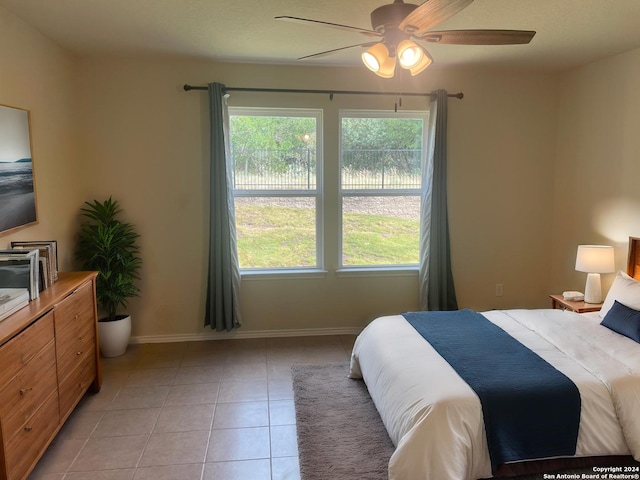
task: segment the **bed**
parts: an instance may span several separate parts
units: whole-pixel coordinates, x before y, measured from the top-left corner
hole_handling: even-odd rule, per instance
[[[628,473],[637,474],[640,455],[640,338],[632,339],[624,330],[615,331],[619,311],[631,315],[640,308],[640,239],[630,237],[627,273],[618,272],[600,311],[580,314],[556,309],[491,311],[481,313],[482,322],[508,336],[569,380],[579,393],[576,432],[572,453],[514,460],[496,464],[493,441],[487,441],[487,433],[496,429],[484,420],[483,411],[489,412],[483,396],[470,386],[452,366],[439,352],[437,340],[430,343],[401,315],[380,317],[369,324],[356,339],[351,358],[350,377],[363,379],[396,448],[389,462],[389,480],[471,480],[536,472],[548,472],[569,466],[602,466],[602,473],[612,473],[606,468],[616,465],[632,465]],[[604,317],[609,328],[601,325]]]

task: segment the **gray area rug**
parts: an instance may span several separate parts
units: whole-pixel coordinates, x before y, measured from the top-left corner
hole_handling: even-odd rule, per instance
[[[363,381],[348,379],[349,364],[315,365],[301,365],[292,366],[293,384],[301,480],[387,480],[388,462],[394,448]]]
[[[349,364],[312,365],[301,364],[292,366],[292,372],[301,480],[387,480],[388,462],[395,449],[362,380],[348,379]],[[593,474],[593,469],[589,467],[563,470],[555,473]],[[503,478],[503,480],[540,480],[546,477],[542,474]]]

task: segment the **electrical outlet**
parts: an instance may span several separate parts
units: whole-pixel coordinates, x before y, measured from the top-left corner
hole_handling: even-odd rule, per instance
[[[504,292],[503,291],[503,284],[496,284],[495,287],[495,296],[499,297],[503,296]]]

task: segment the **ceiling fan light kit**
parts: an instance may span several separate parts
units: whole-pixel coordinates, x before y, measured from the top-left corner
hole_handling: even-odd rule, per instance
[[[362,54],[362,59],[365,66],[379,76],[385,78],[393,78],[397,65],[409,71],[413,77],[420,73],[432,63],[432,59],[428,52],[411,40],[402,40],[395,49],[388,49],[384,43],[377,43]]]
[[[353,47],[369,47],[362,55],[363,62],[367,68],[383,78],[393,78],[397,65],[407,70],[414,76],[426,69],[433,61],[428,51],[413,40],[444,44],[471,45],[512,45],[529,43],[537,32],[520,30],[455,30],[430,32],[429,29],[451,17],[471,4],[474,0],[427,0],[420,5],[405,4],[403,0],[394,0],[394,2],[377,8],[371,13],[372,30],[328,22],[289,16],[280,16],[275,18],[337,28],[381,39],[378,43],[368,42],[335,49],[301,57],[299,60],[333,53]]]

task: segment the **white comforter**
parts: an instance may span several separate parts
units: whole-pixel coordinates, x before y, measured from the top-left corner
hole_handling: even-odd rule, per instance
[[[389,462],[389,480],[463,480],[492,477],[480,401],[475,393],[403,317],[398,315],[378,318],[366,327],[356,340],[351,359],[351,378],[363,378],[396,449]],[[582,408],[576,456],[613,455],[632,455],[640,462],[640,345],[600,325],[598,315],[579,314],[558,310],[508,310],[484,312],[485,316],[570,378],[580,390]],[[491,354],[491,346],[487,344],[487,355]]]

